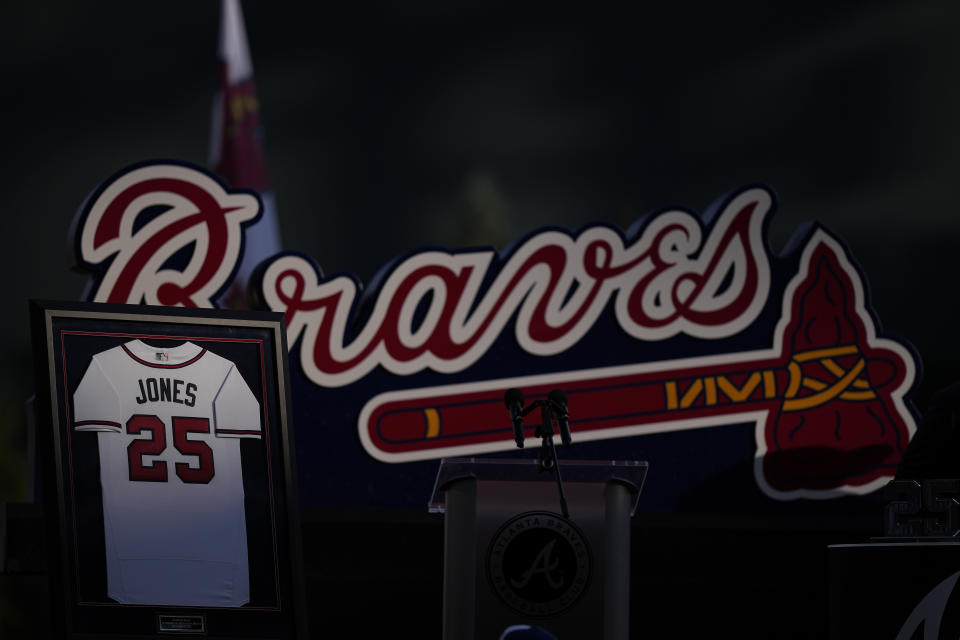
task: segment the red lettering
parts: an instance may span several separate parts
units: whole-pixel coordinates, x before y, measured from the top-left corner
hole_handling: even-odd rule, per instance
[[[652,219],[631,245],[625,245],[622,235],[607,226],[589,227],[575,237],[556,231],[544,231],[527,239],[493,271],[494,252],[447,253],[435,251],[417,253],[398,264],[380,280],[372,308],[361,330],[352,332],[358,282],[343,276],[325,280],[316,265],[299,255],[278,256],[265,270],[262,286],[265,301],[271,309],[286,312],[289,345],[300,342],[301,362],[307,376],[318,385],[334,387],[354,382],[378,365],[401,376],[428,368],[447,373],[463,370],[481,357],[513,318],[517,340],[523,350],[536,355],[553,355],[569,348],[591,329],[600,313],[613,301],[619,325],[638,340],[661,340],[683,332],[701,338],[718,338],[736,334],[753,321],[766,302],[771,277],[762,234],[763,220],[773,203],[769,193],[759,188],[736,194],[705,232],[700,221],[687,211],[668,211]]]

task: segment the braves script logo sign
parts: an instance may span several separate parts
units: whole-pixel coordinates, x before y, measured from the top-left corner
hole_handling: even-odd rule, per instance
[[[268,308],[286,313],[289,345],[298,352],[303,375],[318,388],[333,389],[360,384],[375,369],[406,377],[429,371],[456,377],[454,384],[373,393],[358,411],[358,435],[366,453],[382,462],[402,462],[513,449],[512,429],[502,401],[504,389],[519,386],[531,400],[562,386],[570,399],[572,432],[578,442],[746,423],[755,425],[755,481],[766,494],[777,499],[818,498],[871,491],[890,480],[916,426],[906,396],[916,379],[916,360],[906,345],[878,335],[860,274],[840,242],[821,227],[806,233],[797,251],[772,259],[763,235],[774,198],[764,187],[736,192],[702,217],[680,209],[659,212],[625,234],[604,224],[587,227],[574,234],[552,229],[534,233],[502,255],[492,250],[420,251],[398,261],[376,278],[360,305],[360,284],[350,276],[325,277],[311,260],[296,254],[279,254],[260,267],[259,298]],[[243,205],[249,194],[228,193],[200,169],[154,163],[124,174],[102,188],[77,228],[80,263],[102,274],[90,297],[95,300],[211,306],[239,258],[242,225],[257,214]],[[603,353],[587,368],[481,380],[469,374],[503,335],[511,331],[521,351],[544,361],[574,349],[607,314],[614,318],[620,341],[652,346],[676,339],[704,345],[699,357],[649,358],[637,363],[602,367]],[[138,216],[158,198],[170,207],[167,218],[139,225]],[[772,261],[797,264],[786,280],[774,283]],[[191,258],[180,272],[164,266],[189,244]],[[709,346],[725,340],[752,345],[718,354]],[[775,323],[758,321],[765,310],[780,310]],[[191,185],[185,192],[169,187],[167,179]]]

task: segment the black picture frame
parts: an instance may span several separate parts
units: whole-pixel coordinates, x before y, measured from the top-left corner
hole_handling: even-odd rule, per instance
[[[307,629],[285,325],[281,313],[46,301],[30,301],[42,501],[45,508],[53,635],[68,638],[201,637],[218,638],[307,638]],[[93,355],[114,352],[135,359],[132,371],[116,365],[116,379],[155,375],[161,389],[172,381],[177,396],[153,397],[159,402],[186,401],[185,388],[176,375],[224,385],[197,364],[207,352],[207,365],[218,356],[232,364],[260,405],[260,432],[249,437],[198,440],[235,432],[219,428],[213,408],[210,432],[199,435],[170,427],[178,418],[150,416],[162,428],[135,429],[145,418],[141,415],[129,417],[132,400],[124,400],[124,417],[115,426],[120,431],[81,431],[73,416],[76,389],[92,367]],[[165,545],[178,530],[182,519],[184,540],[241,539],[246,546],[245,560],[225,564],[230,583],[216,582],[209,602],[187,592],[200,592],[221,559],[203,556],[206,551],[190,550],[190,560],[139,560],[141,554],[120,549],[120,540],[134,540],[133,548]],[[203,490],[182,480],[193,469],[208,469],[200,480],[232,492],[230,504],[236,503],[241,479],[243,492],[231,518],[209,517],[215,529],[205,528],[176,499],[181,494],[194,513],[204,513]],[[154,364],[134,357],[132,347],[152,347],[158,360],[178,347],[197,350],[198,357],[179,365]],[[239,447],[240,464],[222,462],[218,479],[213,466],[224,447]],[[120,516],[114,496],[124,495],[123,514],[142,507],[143,520]],[[140,471],[163,466],[162,480],[143,481]],[[101,465],[99,456],[127,456],[126,462]],[[139,388],[156,396],[150,377],[139,377]],[[144,521],[162,525],[151,530]],[[102,370],[105,355],[97,356]],[[151,531],[164,530],[163,539]],[[229,557],[243,558],[242,550]]]

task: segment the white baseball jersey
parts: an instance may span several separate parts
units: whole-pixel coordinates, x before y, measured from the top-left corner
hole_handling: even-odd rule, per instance
[[[103,503],[108,595],[120,603],[190,606],[239,606],[249,601],[249,577],[241,458],[238,438],[260,438],[260,405],[232,362],[187,341],[172,349],[156,348],[134,340],[95,355],[74,394],[74,428],[78,431],[97,431]]]

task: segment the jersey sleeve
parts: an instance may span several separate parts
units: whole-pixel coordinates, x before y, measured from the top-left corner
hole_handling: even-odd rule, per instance
[[[122,413],[120,399],[113,385],[103,371],[97,358],[93,358],[74,394],[73,429],[80,431],[97,431],[118,432],[122,430]]]
[[[214,401],[214,430],[216,437],[261,438],[260,405],[234,365],[229,371]]]

